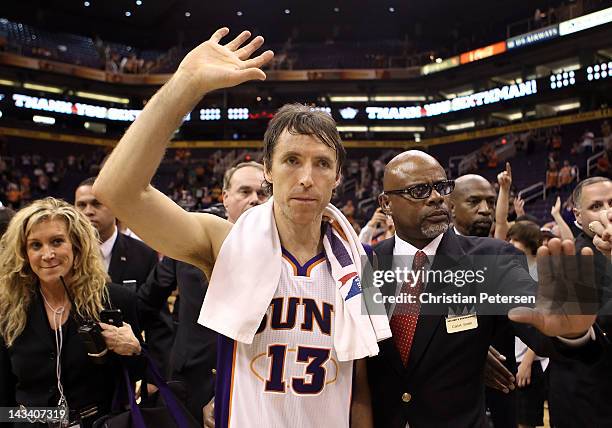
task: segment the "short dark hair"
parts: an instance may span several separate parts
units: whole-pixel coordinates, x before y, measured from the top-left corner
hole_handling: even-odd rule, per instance
[[[539,222],[538,218],[532,215],[528,214],[524,214],[524,215],[519,216],[514,220],[517,222],[526,221],[531,222],[537,224],[539,224]]]
[[[572,194],[573,201],[575,207],[580,207],[580,200],[582,192],[584,187],[601,182],[612,182],[609,178],[605,177],[601,177],[591,177],[581,181],[578,183]]]
[[[6,231],[9,223],[12,218],[15,214],[15,210],[14,212],[11,208],[5,207],[0,207],[0,237],[2,237]]]
[[[94,183],[97,177],[93,176],[95,177],[90,177],[80,182],[77,188],[83,186],[93,186]]]
[[[346,151],[343,145],[334,120],[330,115],[324,112],[314,110],[310,107],[302,104],[295,103],[285,105],[279,109],[269,123],[263,139],[264,143],[263,157],[264,167],[267,171],[271,168],[273,153],[279,138],[285,130],[294,135],[307,135],[314,136],[324,144],[335,150],[337,163],[337,173],[340,174],[346,158]],[[266,181],[263,185],[271,191],[271,184]]]
[[[516,221],[509,229],[507,233],[507,240],[513,239],[522,243],[531,253],[531,255],[535,255],[537,253],[537,249],[542,245],[543,239],[540,228],[536,223],[529,221]]]

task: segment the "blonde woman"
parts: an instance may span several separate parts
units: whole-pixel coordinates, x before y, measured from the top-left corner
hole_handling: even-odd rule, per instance
[[[50,407],[65,406],[69,409],[70,422],[86,427],[109,410],[115,387],[121,373],[117,355],[127,356],[140,354],[135,298],[129,291],[113,284],[107,284],[108,278],[103,266],[96,232],[87,219],[71,205],[52,197],[34,202],[15,214],[0,242],[0,406]],[[83,340],[77,331],[86,319],[100,324],[102,337],[107,349],[103,362],[90,356]],[[99,322],[101,310],[110,308],[121,310],[125,322],[121,328]],[[125,358],[130,368],[136,369],[140,364],[140,358]]]

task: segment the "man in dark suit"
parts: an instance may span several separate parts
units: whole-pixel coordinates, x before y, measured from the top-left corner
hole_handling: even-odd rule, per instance
[[[411,305],[396,304],[390,321],[393,337],[380,344],[380,355],[368,360],[368,375],[370,383],[375,426],[388,428],[453,427],[485,427],[483,370],[489,345],[496,332],[508,324],[508,317],[521,324],[514,324],[517,332],[539,355],[564,353],[569,356],[599,357],[597,344],[591,341],[594,315],[567,316],[564,312],[545,313],[540,305],[553,303],[541,292],[536,308],[513,309],[506,317],[505,313],[511,306],[492,307],[480,304],[475,305],[442,301]],[[384,193],[380,198],[381,208],[395,220],[396,236],[381,243],[375,248],[381,269],[388,271],[398,264],[391,256],[403,255],[413,259],[412,272],[422,271],[429,265],[431,271],[450,272],[470,271],[484,273],[484,283],[459,284],[435,278],[425,285],[419,280],[401,284],[401,295],[409,295],[413,288],[417,293],[416,303],[428,293],[435,297],[451,294],[461,297],[485,292],[509,296],[534,296],[536,287],[527,270],[525,259],[509,244],[491,239],[459,236],[449,229],[449,214],[444,197],[452,192],[453,183],[447,182],[445,171],[434,158],[420,151],[409,151],[399,155],[386,166],[384,181]],[[567,279],[573,258],[560,269],[547,269],[549,279],[541,281],[540,289],[556,292],[561,285],[568,286],[577,281]],[[571,254],[571,249],[557,241],[542,249],[542,256],[550,255]],[[382,294],[395,297],[398,284],[394,280],[383,286]],[[550,339],[538,334],[534,327],[549,336],[563,336],[578,340]],[[580,266],[587,272],[588,265]],[[457,317],[457,312],[466,316]]]
[[[157,253],[141,241],[120,233],[116,225],[116,219],[111,210],[96,199],[91,190],[96,177],[91,177],[80,183],[75,192],[75,207],[87,217],[98,232],[100,240],[100,246],[105,266],[112,282],[118,284],[123,284],[136,294],[141,284],[145,283],[149,274],[156,265],[158,261]],[[173,327],[171,317],[166,304],[155,319],[151,319],[150,323],[144,327],[146,340],[151,354],[162,370],[167,370],[168,364],[169,351],[173,340]]]
[[[550,361],[550,403],[551,425],[558,428],[582,426],[612,427],[612,354],[612,346],[608,343],[604,356],[596,365],[587,365],[579,361]],[[592,177],[579,183],[573,193],[575,204],[574,212],[581,229],[576,238],[576,248],[591,248],[595,254],[595,265],[596,279],[601,286],[600,290],[603,307],[597,318],[596,326],[608,337],[612,337],[612,279],[610,263],[593,245],[593,233],[588,227],[591,222],[600,219],[599,212],[612,207],[612,181],[604,177]]]
[[[178,322],[175,339],[170,354],[170,378],[184,382],[187,387],[187,406],[196,420],[206,424],[203,415],[203,408],[214,397],[214,376],[216,364],[217,333],[200,325],[197,321],[208,286],[208,280],[202,271],[187,263],[165,257],[151,273],[148,279],[139,290],[138,295],[145,326],[153,318],[173,291],[178,289],[177,304],[175,304],[175,315],[178,307]],[[263,166],[255,162],[243,162],[228,170],[224,176],[223,189],[224,203],[228,221],[234,224],[243,212],[266,201],[268,197],[261,185],[264,181]],[[215,422],[209,420],[207,426]]]

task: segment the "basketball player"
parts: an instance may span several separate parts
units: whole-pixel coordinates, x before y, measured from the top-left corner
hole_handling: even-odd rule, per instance
[[[338,184],[345,153],[333,120],[325,113],[311,112],[309,108],[293,105],[282,108],[270,123],[265,138],[264,159],[265,179],[273,188],[275,221],[283,251],[283,267],[276,292],[252,344],[237,343],[227,338],[221,341],[217,369],[217,386],[215,408],[216,426],[314,427],[319,426],[348,427],[350,417],[352,426],[371,426],[370,398],[363,359],[355,363],[338,361],[333,347],[335,286],[322,247],[322,214]],[[188,54],[172,77],[149,102],[122,139],[106,163],[94,186],[94,193],[134,230],[144,241],[165,255],[194,265],[203,270],[209,278],[224,240],[230,232],[231,223],[212,215],[185,212],[149,183],[161,161],[172,134],[205,94],[214,90],[234,86],[252,79],[264,80],[266,76],[261,69],[274,55],[271,51],[249,58],[263,43],[263,37],[257,37],[245,44],[251,33],[244,31],[225,46],[219,43],[230,31],[224,27]]]

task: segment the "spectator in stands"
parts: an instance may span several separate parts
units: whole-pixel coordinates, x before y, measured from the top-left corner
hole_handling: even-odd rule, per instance
[[[12,217],[15,215],[15,211],[10,208],[2,206],[0,205],[0,236],[1,238],[4,234]]]
[[[546,14],[543,12],[538,8],[537,8],[534,13],[533,22],[534,22],[534,26],[536,29],[542,27],[544,24],[544,18],[546,18]]]
[[[569,160],[564,160],[563,166],[559,172],[559,185],[561,190],[565,191],[569,190],[576,177],[575,178],[575,173],[574,169],[570,164]]]
[[[498,185],[499,185],[498,196],[495,211],[495,223],[494,238],[506,241],[508,228],[510,227],[509,222],[509,215],[508,213],[511,206],[514,212],[514,205],[510,200],[510,195],[512,183],[512,171],[510,163],[507,161],[505,170],[499,173],[497,177]]]
[[[550,147],[557,157],[558,158],[562,148],[562,142],[561,137],[559,134],[555,133],[551,138],[550,143]]]
[[[384,213],[381,208],[377,208],[372,217],[362,229],[359,233],[359,238],[362,243],[370,245],[373,245],[385,239],[387,239],[393,236],[395,232],[395,230],[392,218]]]
[[[10,208],[12,208],[16,210],[20,208],[22,199],[22,194],[20,190],[18,185],[14,183],[9,183],[6,194],[7,204]]]
[[[609,122],[610,121],[606,120],[601,125],[602,139],[604,150],[608,151],[608,158],[612,157],[612,130]]]
[[[120,67],[121,59],[119,53],[110,50],[110,47],[107,47],[108,51],[106,65],[106,71],[113,73],[119,73],[120,71]]]
[[[574,240],[574,236],[572,231],[568,224],[565,221],[561,213],[561,198],[557,197],[555,204],[551,207],[551,215],[555,223],[558,228],[558,233],[555,234],[563,240]]]
[[[596,175],[603,177],[606,177],[610,178],[611,176],[610,169],[610,164],[608,156],[608,152],[604,152],[602,156],[598,158],[596,165]]]
[[[518,364],[516,379],[518,388],[516,392],[517,408],[517,420],[519,428],[526,428],[544,425],[544,402],[546,398],[546,378],[544,373],[549,363],[548,358],[539,357],[516,336],[515,341],[515,357]],[[525,254],[530,274],[534,280],[538,281],[536,255],[537,249],[542,243],[542,235],[537,224],[527,221],[516,221],[508,231],[508,241]]]
[[[494,147],[489,145],[490,149],[488,150],[487,157],[487,166],[490,168],[494,169],[498,167],[499,160],[498,157],[497,153]]]
[[[589,130],[587,130],[583,135],[581,144],[580,144],[578,152],[581,153],[591,154],[594,153],[595,149],[594,142],[594,137],[595,139],[593,132]]]
[[[561,212],[561,216],[563,220],[570,228],[574,237],[580,230],[576,228],[575,223],[576,217],[575,219],[574,208],[573,197],[571,194],[567,199],[562,205]]]
[[[559,187],[559,173],[558,168],[556,162],[553,162],[550,166],[546,172],[546,189],[548,194],[554,194],[558,193]]]

